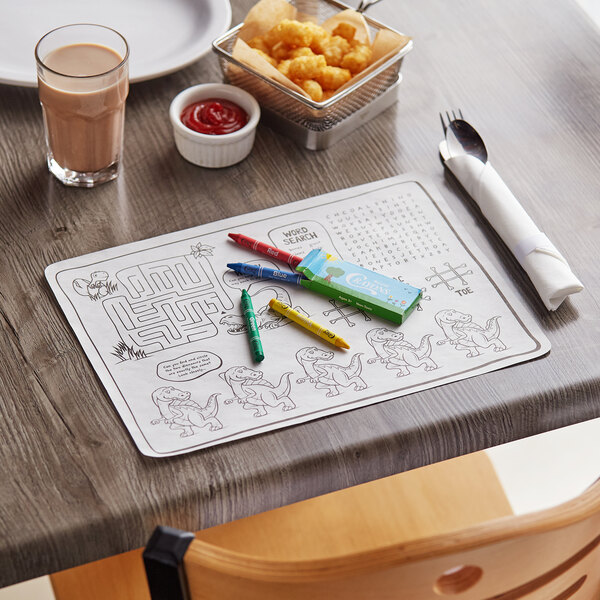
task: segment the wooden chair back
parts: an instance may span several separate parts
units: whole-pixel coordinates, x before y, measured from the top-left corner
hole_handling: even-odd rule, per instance
[[[519,516],[506,516],[464,528],[393,544],[369,546],[367,550],[325,554],[316,547],[298,560],[259,556],[216,544],[208,539],[188,540],[182,560],[190,600],[315,600],[337,598],[348,600],[376,599],[437,600],[449,599],[472,600],[598,600],[600,596],[600,480],[580,496],[562,505],[540,512]],[[296,511],[298,535],[310,545],[315,525]],[[333,515],[337,492],[323,497],[330,504],[324,509]],[[357,487],[344,491],[346,505],[340,509],[347,512],[347,501]],[[339,537],[352,539],[352,523]],[[319,510],[319,499],[311,499],[311,510]],[[164,600],[161,595],[152,595],[153,600]],[[277,510],[289,512],[294,505]],[[256,525],[256,516],[247,520]],[[443,503],[445,497],[438,497],[437,501]]]

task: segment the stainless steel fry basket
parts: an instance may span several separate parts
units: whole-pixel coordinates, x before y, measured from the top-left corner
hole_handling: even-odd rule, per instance
[[[413,49],[412,39],[395,55],[386,61],[371,73],[333,97],[323,102],[316,102],[266,77],[232,56],[232,50],[242,23],[227,32],[213,42],[213,50],[218,54],[221,69],[226,80],[248,91],[260,102],[261,108],[271,112],[279,125],[286,122],[293,124],[295,129],[301,128],[312,134],[328,131],[339,126],[341,122],[368,105],[398,82],[400,69],[404,56]],[[290,0],[300,13],[314,16],[319,23],[350,7],[336,0]],[[382,29],[398,32],[364,15],[372,38]]]

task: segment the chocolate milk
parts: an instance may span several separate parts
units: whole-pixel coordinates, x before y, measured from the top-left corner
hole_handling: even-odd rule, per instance
[[[126,69],[122,74],[116,69],[123,59],[113,49],[97,44],[74,44],[55,49],[42,59],[45,67],[44,75],[38,78],[40,100],[43,106],[49,145],[54,159],[62,168],[80,172],[96,172],[109,166],[119,159],[121,151],[125,102],[128,92],[128,82]]]

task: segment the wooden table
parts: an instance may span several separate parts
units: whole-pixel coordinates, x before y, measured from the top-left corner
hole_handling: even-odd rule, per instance
[[[296,146],[266,127],[260,127],[253,153],[245,162],[225,170],[204,170],[185,162],[175,151],[166,112],[175,93],[194,83],[220,80],[216,58],[210,55],[176,74],[132,86],[127,109],[124,171],[117,181],[92,190],[64,188],[47,173],[43,158],[42,120],[36,90],[0,86],[0,385],[2,486],[0,492],[0,586],[142,546],[157,523],[193,530],[600,415],[600,158],[600,35],[573,0],[533,1],[423,0],[418,4],[389,0],[373,7],[370,14],[415,37],[415,50],[404,61],[401,99],[397,105],[329,150],[315,153]],[[405,172],[418,170],[433,179],[486,254],[506,276],[553,343],[549,357],[388,402],[176,458],[156,460],[143,457],[134,446],[43,279],[43,267],[58,260]],[[484,135],[495,166],[535,220],[563,252],[587,289],[553,313],[546,311],[514,259],[442,167],[436,151],[442,134],[437,111],[459,107]],[[242,19],[253,0],[234,0],[234,23]]]

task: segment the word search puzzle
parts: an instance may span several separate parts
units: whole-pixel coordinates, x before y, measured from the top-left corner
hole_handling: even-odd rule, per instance
[[[146,456],[161,457],[185,453],[399,397],[529,360],[547,353],[551,345],[465,231],[434,186],[408,174],[336,192],[59,262],[46,268],[46,276],[56,298],[139,450]],[[285,265],[233,242],[227,235],[238,232],[304,258],[314,248],[422,289],[421,302],[401,326],[286,282],[258,278],[228,270],[226,263],[247,263],[280,270]],[[272,298],[330,329],[349,343],[350,350],[339,349],[310,334],[268,306]],[[246,289],[252,301],[266,359],[258,364],[253,361],[241,304],[241,291]]]

